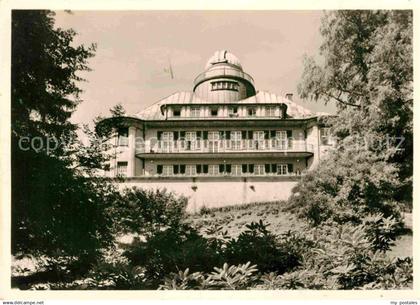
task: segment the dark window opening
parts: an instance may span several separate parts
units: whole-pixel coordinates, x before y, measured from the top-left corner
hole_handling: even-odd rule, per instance
[[[184,164],[180,164],[182,165],[173,165],[173,171],[174,175],[181,174],[185,174],[186,170],[186,165]]]
[[[250,108],[247,108],[247,112],[248,116],[256,116],[256,108],[252,107],[248,107]]]
[[[174,109],[173,112],[173,116],[175,117],[179,117],[181,114],[181,109]]]
[[[252,173],[250,174],[254,173],[254,164],[242,164],[242,173]]]
[[[197,174],[208,174],[208,165],[206,164],[197,164],[196,166],[196,170]]]
[[[118,129],[118,145],[121,146],[128,146],[128,128],[124,127]]]
[[[231,164],[220,164],[219,167],[219,173],[226,174],[232,173],[231,172]]]

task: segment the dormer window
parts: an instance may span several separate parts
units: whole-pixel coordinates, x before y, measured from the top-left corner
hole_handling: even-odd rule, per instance
[[[239,89],[239,85],[237,82],[231,81],[216,81],[211,83],[211,89],[212,91],[221,90],[227,90],[238,91]]]
[[[247,115],[252,117],[255,116],[256,116],[256,108],[254,107],[248,107],[247,110]]]
[[[268,117],[275,117],[276,115],[276,107],[272,106],[266,106],[265,109],[265,116]]]
[[[238,107],[229,107],[228,112],[230,117],[234,117],[238,116]]]
[[[180,117],[181,115],[181,109],[177,108],[173,109],[173,116],[176,117]]]
[[[191,107],[190,114],[191,117],[200,117],[200,113],[201,111],[200,107]]]

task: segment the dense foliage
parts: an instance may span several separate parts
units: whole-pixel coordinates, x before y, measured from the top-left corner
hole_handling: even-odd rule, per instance
[[[126,233],[134,233],[148,237],[156,232],[160,232],[167,228],[176,228],[181,225],[185,218],[186,214],[185,210],[187,205],[187,199],[183,197],[178,197],[164,190],[149,191],[134,187],[132,188],[126,188],[116,195],[112,204],[111,216],[114,220],[115,231],[121,234]]]
[[[95,144],[90,143],[86,146],[78,140],[75,133],[78,127],[68,120],[80,101],[78,82],[83,80],[78,73],[89,70],[86,62],[94,55],[95,46],[75,46],[74,39],[76,33],[72,30],[63,30],[54,26],[54,13],[47,11],[13,10],[12,15],[12,63],[11,67],[12,81],[11,108],[12,130],[11,138],[12,146],[12,252],[18,255],[46,255],[63,263],[62,258],[66,257],[69,263],[85,261],[88,266],[100,253],[103,249],[111,245],[110,227],[111,223],[107,210],[115,190],[106,181],[90,177],[90,169],[100,166],[104,158],[101,152],[92,150]]]
[[[282,267],[274,264],[268,265],[270,254],[251,257],[232,257],[231,241],[237,244],[239,238],[235,239],[212,228],[205,238],[187,225],[178,228],[169,228],[144,241],[135,240],[124,254],[129,260],[122,258],[107,262],[103,262],[95,266],[87,279],[82,283],[76,283],[71,286],[59,285],[52,288],[117,289],[226,289],[230,290],[245,289],[398,289],[412,287],[412,260],[408,258],[396,258],[392,260],[385,257],[383,249],[392,245],[392,239],[387,238],[380,230],[372,230],[373,224],[379,219],[371,219],[357,226],[349,224],[338,225],[333,223],[317,227],[308,227],[300,232],[290,232],[280,235],[275,235],[267,229],[267,225],[261,222],[249,224],[245,234],[250,245],[260,245],[265,249],[270,246],[272,251],[276,251],[282,254],[274,258],[283,258]],[[273,237],[274,241],[267,241],[263,244],[255,231],[266,231],[262,234]],[[230,262],[225,252],[230,252],[229,256],[238,263]],[[381,246],[371,240],[382,239]]]
[[[397,221],[401,219],[399,206],[394,196],[400,182],[397,177],[397,169],[392,165],[380,159],[376,154],[363,149],[357,150],[350,150],[346,150],[330,152],[327,159],[322,161],[322,165],[305,175],[294,189],[288,204],[289,210],[295,212],[309,220],[313,225],[318,225],[327,220],[332,219],[339,223],[351,222],[355,224],[360,223],[365,215],[378,213],[382,213],[386,217],[393,216]]]
[[[305,69],[299,89],[301,97],[328,102],[335,101],[338,107],[337,116],[326,120],[326,123],[332,126],[332,133],[336,143],[335,148],[314,172],[309,173],[295,189],[289,205],[291,209],[310,220],[315,226],[330,218],[340,223],[347,222],[360,223],[364,215],[380,213],[385,217],[392,217],[398,221],[400,217],[398,205],[412,206],[412,128],[413,116],[412,83],[413,79],[412,64],[412,11],[337,11],[328,13],[324,16],[321,31],[323,41],[320,51],[322,62],[317,62],[312,58],[306,58]]]
[[[399,184],[392,187],[393,196],[397,200],[412,203],[413,145],[413,44],[412,11],[394,10],[369,11],[357,10],[348,11],[343,10],[326,13],[322,21],[321,33],[323,40],[320,50],[321,60],[317,61],[313,58],[307,58],[299,89],[300,97],[325,102],[335,102],[338,109],[336,117],[329,120],[333,130],[333,135],[337,141],[337,149],[345,161],[350,154],[360,154],[364,148],[370,162],[380,161],[383,169],[382,177],[387,175],[391,181],[397,179]],[[358,175],[358,171],[354,170],[351,174]],[[366,166],[377,166],[364,162]],[[388,181],[383,188],[388,187]]]

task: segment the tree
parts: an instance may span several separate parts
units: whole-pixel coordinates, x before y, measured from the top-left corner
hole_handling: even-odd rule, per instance
[[[117,117],[124,116],[126,114],[126,110],[124,108],[121,103],[118,103],[110,109],[110,110],[112,117]]]
[[[76,34],[73,29],[63,30],[59,28],[54,28],[54,12],[47,11],[13,10],[12,15],[12,127],[14,136],[54,136],[58,138],[71,136],[77,127],[68,120],[80,101],[79,95],[81,90],[76,83],[83,80],[77,73],[81,71],[89,71],[87,60],[94,55],[96,45],[92,44],[88,48],[82,45],[75,47],[71,45]]]
[[[94,55],[95,45],[86,46],[74,46],[75,31],[54,28],[54,12],[48,11],[13,10],[12,15],[12,198],[12,251],[16,254],[44,254],[51,257],[67,256],[80,261],[86,259],[90,261],[98,254],[99,250],[112,242],[109,229],[110,221],[107,211],[108,205],[115,191],[113,187],[102,180],[91,177],[86,169],[100,166],[102,156],[95,150],[83,150],[84,146],[77,140],[75,132],[78,127],[68,120],[80,101],[78,82],[84,80],[77,74],[82,71],[89,71],[87,60]]]
[[[333,127],[333,134],[339,141],[338,152],[364,145],[381,159],[398,168],[397,176],[401,183],[394,191],[394,197],[398,200],[412,201],[413,147],[413,106],[412,11],[367,11],[357,10],[349,11],[341,10],[327,13],[322,20],[321,33],[323,40],[320,50],[321,60],[317,62],[314,58],[306,58],[304,71],[298,89],[300,96],[314,101],[335,102],[338,109],[337,116],[329,121]]]

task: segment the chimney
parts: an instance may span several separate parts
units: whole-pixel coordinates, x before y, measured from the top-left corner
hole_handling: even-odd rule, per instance
[[[293,93],[286,93],[285,97],[287,97],[285,98],[291,101],[293,101]]]

